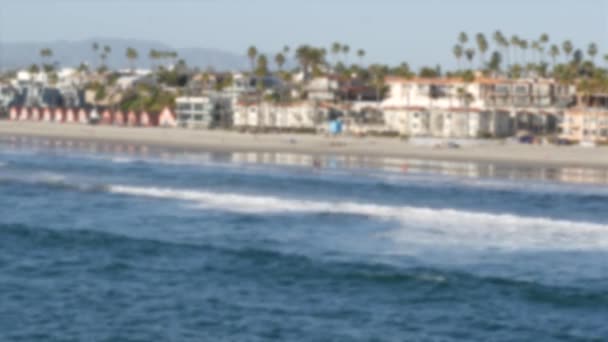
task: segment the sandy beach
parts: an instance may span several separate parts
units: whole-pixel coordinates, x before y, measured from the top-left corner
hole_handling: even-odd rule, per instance
[[[395,138],[367,137],[363,138],[349,137],[330,137],[315,135],[287,134],[255,134],[220,131],[193,130],[174,128],[145,128],[79,125],[25,122],[14,122],[2,121],[0,125],[0,138],[15,136],[43,137],[132,143],[183,148],[205,151],[266,152],[275,152],[390,157],[458,161],[503,163],[557,166],[608,167],[608,149],[604,147],[590,148],[575,146],[539,146],[512,144],[489,144],[456,148],[436,148],[429,146],[417,146]]]

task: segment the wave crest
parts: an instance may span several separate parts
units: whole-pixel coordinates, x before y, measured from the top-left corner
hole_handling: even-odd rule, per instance
[[[202,208],[249,214],[314,213],[327,213],[353,215],[361,215],[395,222],[399,225],[388,232],[382,233],[380,237],[388,238],[396,242],[416,246],[442,246],[465,247],[477,249],[525,250],[527,249],[566,250],[586,249],[608,250],[608,226],[596,223],[556,220],[548,218],[519,216],[511,214],[494,214],[448,209],[439,209],[404,206],[392,206],[340,201],[335,202],[284,198],[277,197],[164,188],[112,185],[107,188],[111,193],[161,199],[181,200],[194,203]]]

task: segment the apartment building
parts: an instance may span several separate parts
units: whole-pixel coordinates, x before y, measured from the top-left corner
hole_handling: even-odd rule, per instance
[[[326,121],[329,114],[330,110],[327,106],[308,101],[284,104],[278,104],[267,102],[251,102],[239,101],[234,109],[234,118],[233,123],[236,128],[258,128],[288,130],[316,130],[317,126]]]
[[[495,136],[499,137],[511,135],[520,129],[538,133],[556,133],[566,107],[572,102],[574,91],[572,86],[563,86],[552,80],[544,79],[514,80],[485,78],[480,76],[470,82],[466,82],[459,78],[419,78],[407,79],[389,76],[386,80],[389,90],[388,97],[380,104],[385,113],[385,120],[389,129],[413,136],[466,137]]]
[[[206,96],[197,96],[195,97],[178,97],[176,100],[176,116],[178,125],[182,127],[199,128],[228,127],[232,124],[231,105],[231,100],[226,98]]]
[[[608,94],[594,94],[580,99],[577,106],[569,109],[565,111],[564,119],[560,126],[562,131],[560,137],[574,142],[589,143],[608,143]]]

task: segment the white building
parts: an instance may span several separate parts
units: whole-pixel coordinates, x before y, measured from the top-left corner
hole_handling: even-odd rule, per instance
[[[257,128],[287,130],[316,130],[318,126],[325,121],[329,110],[326,106],[309,102],[301,102],[285,104],[277,104],[266,102],[238,102],[234,110],[233,123],[235,128],[248,128],[255,129]]]
[[[199,128],[226,127],[230,125],[232,120],[231,115],[231,107],[230,100],[225,98],[220,98],[205,96],[198,96],[194,97],[180,97],[176,99],[176,116],[178,124],[183,127]]]
[[[389,95],[382,103],[381,107],[384,111],[387,128],[405,135],[417,136],[456,137],[487,137],[491,136],[502,137],[514,134],[516,129],[523,129],[539,133],[551,133],[557,131],[565,107],[572,97],[573,89],[567,86],[562,86],[550,79],[510,80],[478,77],[469,83],[457,78],[419,78],[409,79],[389,77],[385,80],[389,88]]]
[[[336,94],[339,89],[339,84],[338,80],[334,77],[325,76],[323,77],[317,77],[312,79],[305,85],[304,89],[307,93],[307,99],[315,101],[332,101],[336,99]]]

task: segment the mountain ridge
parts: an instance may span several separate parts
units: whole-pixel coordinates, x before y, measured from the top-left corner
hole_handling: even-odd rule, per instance
[[[175,48],[168,44],[159,41],[139,39],[119,38],[108,38],[96,37],[82,40],[59,40],[48,42],[14,42],[0,41],[0,70],[5,70],[19,68],[25,68],[34,63],[39,64],[44,60],[40,55],[40,49],[49,48],[53,51],[53,56],[48,60],[52,63],[58,62],[61,66],[76,67],[84,62],[93,67],[97,67],[101,62],[100,55],[104,45],[109,45],[112,50],[106,61],[107,65],[112,68],[125,68],[130,65],[125,53],[128,46],[136,49],[139,55],[135,65],[141,68],[149,68],[154,64],[159,65],[161,61],[152,62],[148,56],[150,49],[174,51],[178,52],[178,59],[184,59],[188,65],[204,69],[210,68],[220,71],[245,69],[249,63],[246,56],[215,48],[195,47]],[[92,48],[94,42],[99,43],[100,49],[95,53]],[[168,60],[163,63],[169,64]]]

